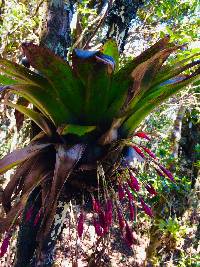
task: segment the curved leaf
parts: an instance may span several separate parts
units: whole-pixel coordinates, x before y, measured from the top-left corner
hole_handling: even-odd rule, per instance
[[[74,134],[80,136],[86,135],[85,134],[95,130],[96,128],[96,126],[86,126],[71,124],[69,124],[65,126],[60,128],[58,131],[59,131],[59,134],[63,135],[70,134]]]
[[[46,209],[43,222],[45,227],[40,229],[42,230],[39,232],[39,236],[40,240],[44,240],[44,239],[48,233],[50,228],[53,221],[57,206],[57,201],[60,195],[61,189],[62,189],[65,182],[82,156],[82,154],[85,148],[85,144],[77,144],[67,149],[62,145],[57,146],[56,161],[54,175],[48,199],[48,206]]]
[[[66,108],[68,108],[74,113],[79,115],[82,109],[83,105],[83,92],[81,86],[79,82],[76,78],[71,68],[68,63],[61,58],[55,55],[52,51],[47,48],[40,46],[35,45],[31,43],[26,43],[22,45],[23,51],[31,65],[44,75],[49,82],[53,88],[57,95],[57,96]]]
[[[53,129],[48,121],[46,117],[41,114],[22,105],[14,104],[10,102],[3,102],[7,105],[13,108],[14,108],[28,117],[36,123],[47,135],[51,136],[53,131]]]
[[[84,94],[83,121],[87,124],[96,124],[104,118],[104,112],[106,111],[108,103],[109,94],[111,78],[110,68],[111,68],[110,64],[106,61],[102,60],[100,53],[98,58],[96,55],[87,59],[83,58],[79,58],[74,52],[73,57],[73,64],[74,70],[81,81],[83,85]]]
[[[192,74],[188,76],[183,80],[174,84],[167,84],[162,86],[158,86],[156,90],[141,100],[137,105],[138,109],[133,111],[132,115],[125,121],[121,127],[121,132],[122,136],[127,136],[133,132],[139,125],[144,118],[155,108],[171,96],[176,93],[180,90],[184,89],[187,86],[192,83],[194,83],[200,79],[200,68],[199,68]]]
[[[5,90],[9,90],[26,99],[41,111],[42,113],[53,121],[55,125],[59,125],[63,123],[70,122],[68,123],[73,122],[73,118],[71,113],[69,113],[69,112],[55,96],[54,94],[47,91],[45,89],[35,85],[25,84],[16,84],[16,85],[5,87]]]
[[[47,147],[51,145],[51,143],[47,143],[45,144],[32,144],[24,148],[16,150],[7,155],[1,159],[0,160],[0,174],[2,174],[9,170],[10,169],[24,161],[28,158],[30,158],[37,154],[38,152]]]
[[[14,62],[10,61],[6,59],[0,58],[0,62],[1,72],[2,72],[8,75],[9,77],[14,78],[19,82],[25,82],[38,85],[44,84],[48,81],[46,79],[25,67],[18,64]]]

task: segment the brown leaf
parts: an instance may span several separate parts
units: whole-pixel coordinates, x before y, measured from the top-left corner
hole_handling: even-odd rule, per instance
[[[14,115],[15,115],[16,124],[17,130],[18,131],[20,130],[23,124],[24,118],[24,114],[23,114],[17,110],[15,109]],[[19,97],[18,101],[17,99],[17,104],[23,105],[23,106],[27,107],[29,103],[27,100],[21,97]]]
[[[62,145],[59,145],[57,148],[56,161],[53,180],[52,182],[51,189],[47,202],[48,205],[45,212],[44,227],[44,229],[42,226],[40,233],[38,234],[39,238],[40,241],[44,240],[48,233],[52,224],[56,210],[57,206],[57,201],[60,195],[60,193],[66,180],[69,176],[73,170],[75,166],[80,159],[85,148],[85,145],[81,144],[77,144],[67,149]]]
[[[131,76],[133,80],[133,84],[131,88],[128,91],[127,98],[123,107],[125,110],[130,107],[128,106],[133,99],[134,102],[134,98],[140,95],[140,97],[148,90],[151,85],[153,80],[165,61],[169,56],[172,52],[176,51],[181,46],[175,46],[170,48],[169,48],[158,52],[152,56],[152,57],[140,64],[132,71]]]
[[[29,160],[23,163],[23,164],[19,166],[14,174],[10,179],[10,180],[6,186],[3,193],[2,204],[6,213],[10,210],[11,206],[11,199],[12,195],[15,191],[16,194],[16,190],[19,186],[19,185],[24,178],[24,177],[32,164],[32,160]]]
[[[25,148],[19,149],[16,150],[7,155],[0,160],[0,174],[2,174],[6,172],[8,170],[19,164],[24,161],[28,158],[30,158],[34,156],[40,151],[45,148],[51,145],[50,143],[43,144],[39,143],[34,143],[36,144],[31,144]]]

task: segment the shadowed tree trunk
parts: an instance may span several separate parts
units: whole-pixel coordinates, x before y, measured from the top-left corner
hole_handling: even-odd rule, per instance
[[[67,209],[67,204],[69,201],[78,192],[73,192],[73,188],[62,193],[58,202],[55,218],[48,236],[42,245],[40,254],[37,253],[38,244],[36,237],[39,227],[34,225],[34,221],[33,221],[41,206],[41,198],[38,187],[31,195],[27,204],[20,227],[17,245],[17,250],[15,262],[15,267],[52,266],[54,261],[54,249],[58,237],[62,231]],[[50,1],[45,1],[44,8],[44,19],[41,31],[41,45],[47,46],[49,48],[55,53],[65,59],[69,48],[71,45],[70,24],[73,14],[73,1],[55,0]],[[139,1],[117,0],[111,9],[106,22],[108,29],[107,37],[116,39],[121,50],[123,50],[124,44],[131,21],[135,18],[137,9],[139,6]],[[34,206],[32,220],[31,218],[27,224],[26,220],[26,213]]]

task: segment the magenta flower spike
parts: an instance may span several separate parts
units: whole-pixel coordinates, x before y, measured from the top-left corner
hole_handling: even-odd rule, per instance
[[[119,226],[122,233],[125,226],[125,223],[123,214],[120,208],[117,208],[117,214],[119,225]]]
[[[144,201],[140,196],[140,203],[141,201],[142,208],[146,214],[152,218],[153,216],[154,218],[153,213],[151,209]]]
[[[78,219],[78,224],[77,229],[79,238],[81,238],[83,233],[84,227],[83,229],[84,219],[84,215],[82,210],[81,212]]]
[[[101,209],[99,201],[97,200],[93,197],[92,196],[92,200],[93,210],[94,212],[99,213]]]
[[[150,139],[148,135],[146,133],[142,132],[138,132],[133,135],[136,136],[140,138],[145,139],[149,141]]]
[[[121,182],[118,186],[118,196],[120,201],[122,201],[124,199],[125,195],[124,189],[123,188],[121,184]]]
[[[126,221],[125,234],[125,240],[128,246],[131,247],[135,242],[135,241],[132,230],[130,228],[127,222]]]
[[[155,189],[152,185],[148,184],[146,184],[145,187],[150,194],[156,196],[157,194],[156,190]]]
[[[165,176],[164,175],[159,169],[155,168],[156,171],[159,176],[164,178]]]
[[[131,145],[132,148],[143,158],[145,158],[145,156],[141,149],[134,145]]]
[[[33,212],[34,206],[32,206],[27,210],[25,218],[25,222],[28,223],[31,219]]]
[[[163,167],[160,163],[159,166],[163,173],[173,182],[175,182],[174,178],[172,174],[168,169],[164,168],[164,165]]]
[[[131,174],[131,170],[129,173],[130,175],[130,180],[127,181],[129,186],[131,189],[136,191],[137,193],[140,189],[140,186],[138,181],[136,177],[134,177],[132,173]]]
[[[112,213],[113,207],[112,200],[110,199],[108,199],[106,203],[105,216],[106,225],[109,227],[111,226],[112,222]]]
[[[150,155],[148,156],[150,156],[155,159],[156,159],[156,155],[149,149],[143,146],[142,145],[143,150],[148,154]]]
[[[126,193],[127,193],[129,201],[133,201],[133,196],[129,189],[128,190],[128,186],[129,185],[125,184]]]
[[[11,235],[7,234],[6,235],[6,236],[3,241],[0,248],[0,258],[4,256],[6,254],[10,241]]]
[[[95,218],[93,222],[93,223],[95,230],[96,234],[101,237],[104,235],[104,232],[102,227],[101,227],[99,222],[98,221],[97,222]]]
[[[134,218],[134,208],[133,203],[129,201],[129,208],[130,216],[130,220],[132,220],[133,222]]]

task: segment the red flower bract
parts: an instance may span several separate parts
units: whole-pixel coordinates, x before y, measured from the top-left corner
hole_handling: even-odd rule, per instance
[[[129,185],[125,184],[126,193],[127,193],[129,201],[133,201],[133,196],[129,189],[128,190],[128,186]]]
[[[133,135],[136,136],[137,136],[144,139],[149,140],[150,140],[150,139],[146,133],[142,132],[138,132]]]
[[[129,172],[130,176],[130,180],[127,181],[129,186],[131,189],[136,191],[137,193],[140,189],[140,186],[138,180],[137,181],[136,176],[135,178],[131,172]]]
[[[0,250],[0,257],[3,257],[7,251],[10,241],[11,235],[9,235],[7,234],[2,243]]]
[[[126,221],[125,234],[125,240],[128,246],[131,247],[134,243],[135,240],[134,239],[133,234],[127,222]]]
[[[132,145],[132,148],[143,158],[145,158],[145,156],[143,152],[142,153],[141,149],[134,145]]]
[[[160,164],[159,165],[159,166],[163,173],[173,182],[175,182],[174,178],[171,172],[165,168]]]
[[[101,227],[99,222],[97,221],[95,220],[97,219],[94,219],[93,224],[95,228],[95,231],[98,236],[102,237],[104,234],[103,228]]]
[[[121,182],[118,186],[118,196],[120,201],[122,201],[124,199],[125,195],[124,190],[121,184]]]
[[[153,186],[148,184],[146,184],[145,187],[150,194],[153,195],[157,195],[157,193]]]
[[[112,202],[109,198],[106,203],[105,216],[105,220],[108,227],[110,227],[112,223],[112,211],[113,207]]]
[[[81,212],[78,219],[78,227],[77,225],[78,234],[79,238],[81,238],[83,233],[83,226],[84,220],[84,216],[83,212]]]
[[[140,196],[140,200],[142,207],[142,208],[147,215],[151,217],[153,217],[153,213],[151,209],[144,201]]]
[[[156,155],[149,149],[143,146],[142,145],[143,150],[153,158],[156,159]]]
[[[119,225],[121,232],[123,231],[125,224],[124,218],[122,212],[120,208],[117,208],[117,215],[119,223]]]
[[[101,209],[99,201],[97,200],[93,197],[92,196],[92,200],[93,210],[94,212],[99,213]]]

